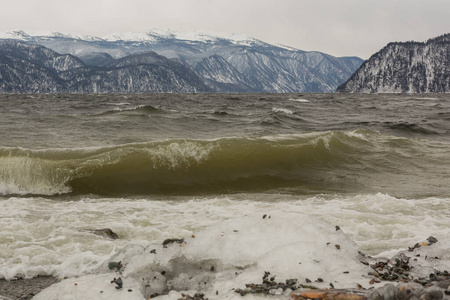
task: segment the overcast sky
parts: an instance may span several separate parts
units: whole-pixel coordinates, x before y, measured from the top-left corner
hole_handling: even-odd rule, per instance
[[[0,0],[0,32],[17,29],[55,31],[66,33],[102,36],[121,31],[144,32],[153,28],[170,29],[184,32],[195,31],[203,31],[223,33],[232,32],[241,33],[271,43],[278,43],[309,51],[315,50],[338,56],[357,56],[366,59],[379,50],[389,42],[414,40],[421,41],[450,32],[450,0],[157,0]]]

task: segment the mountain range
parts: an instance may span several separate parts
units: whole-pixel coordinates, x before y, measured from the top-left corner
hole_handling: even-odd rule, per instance
[[[363,63],[359,69],[343,84],[337,90],[338,92],[357,93],[450,93],[450,34],[447,34],[431,39],[425,42],[396,42],[390,43]]]
[[[252,38],[237,34],[225,35],[215,35],[203,33],[180,33],[172,31],[153,30],[146,33],[120,33],[102,37],[69,35],[58,33],[36,33],[17,31],[0,34],[0,92],[19,92],[23,93],[52,92],[87,93],[132,92],[250,92],[273,93],[311,92],[333,92],[358,69],[364,60],[356,57],[335,57],[324,53],[312,51],[304,51],[280,45],[274,45]]]

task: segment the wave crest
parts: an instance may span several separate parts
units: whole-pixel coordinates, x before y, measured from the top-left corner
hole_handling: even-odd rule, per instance
[[[418,148],[423,144],[411,140],[383,135],[375,132],[359,130],[350,132],[333,131],[318,133],[308,133],[249,138],[225,138],[213,140],[170,140],[137,144],[129,144],[110,147],[78,149],[57,149],[35,150],[16,148],[0,148],[0,194],[6,195],[17,194],[31,194],[50,195],[66,193],[112,195],[134,195],[164,193],[216,193],[264,190],[273,188],[292,187],[308,189],[321,188],[335,188],[344,182],[352,182],[347,178],[343,181],[338,178],[357,177],[364,173],[354,171],[377,173],[390,172],[398,161],[405,166],[405,160],[413,160],[413,157],[403,154],[411,149],[416,153],[427,150]],[[391,150],[402,147],[402,151]]]

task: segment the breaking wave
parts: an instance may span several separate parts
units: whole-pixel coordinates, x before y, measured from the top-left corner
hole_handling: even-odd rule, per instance
[[[414,157],[407,152],[416,154],[426,153],[425,146],[416,140],[389,136],[367,130],[359,130],[349,132],[335,131],[249,138],[225,138],[210,140],[171,140],[95,148],[34,150],[21,148],[0,148],[0,195],[52,195],[69,193],[78,194],[123,195],[201,193],[217,193],[265,190],[289,187],[301,187],[306,190],[312,189],[316,186],[324,189],[323,181],[327,181],[325,189],[339,186],[352,180],[339,181],[339,177],[356,177],[365,176],[370,179],[371,174],[388,173],[397,166],[414,165]]]
[[[272,112],[279,112],[287,114],[293,114],[295,113],[291,110],[286,108],[278,108],[274,107],[273,109],[272,107]]]
[[[150,105],[140,105],[133,107],[122,107],[127,105],[129,103],[123,103],[115,105],[118,106],[114,108],[98,114],[96,114],[100,116],[119,113],[129,113],[146,114],[150,114],[154,113],[161,112],[161,110],[157,108]]]

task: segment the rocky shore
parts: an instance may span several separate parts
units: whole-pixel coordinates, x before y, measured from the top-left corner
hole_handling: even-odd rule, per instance
[[[440,258],[432,255],[431,246],[439,241],[431,235],[426,242],[418,243],[390,259],[384,258],[373,258],[360,253],[361,264],[369,265],[373,271],[369,272],[363,280],[368,280],[370,285],[377,284],[378,288],[372,287],[366,290],[359,283],[355,283],[355,287],[350,287],[346,289],[335,289],[333,283],[329,283],[330,289],[320,289],[311,284],[311,279],[305,278],[305,283],[300,283],[298,279],[288,279],[283,282],[276,282],[274,275],[267,271],[263,275],[261,284],[252,283],[245,284],[245,288],[238,288],[234,291],[242,296],[249,294],[284,295],[291,300],[322,299],[331,300],[429,300],[450,299],[450,274],[447,270],[439,271],[435,269],[439,262]],[[323,284],[323,279],[319,278],[314,281]]]
[[[316,299],[337,300],[450,300],[450,274],[445,263],[441,263],[441,259],[433,250],[433,244],[438,242],[436,238],[430,236],[426,242],[418,243],[406,250],[401,251],[391,258],[374,258],[360,253],[358,258],[362,264],[370,267],[370,271],[361,277],[360,282],[346,288],[335,288],[338,282],[326,282],[321,278],[310,278],[305,277],[301,279],[293,278],[278,282],[276,278],[278,274],[272,274],[268,271],[264,272],[261,283],[247,283],[240,287],[235,287],[236,298],[243,298],[247,295],[262,295],[266,298],[298,300]],[[56,277],[41,276],[31,279],[0,280],[0,300],[24,300],[31,299],[42,290],[59,281]],[[181,300],[192,300],[219,299],[219,291],[209,295],[197,292],[195,295],[183,294]],[[108,269],[114,270],[120,274],[123,267],[122,263],[109,262]],[[164,247],[173,243],[183,243],[184,239],[169,239],[163,242]],[[122,281],[118,282],[115,277],[116,289],[122,289]],[[342,270],[345,275],[349,271]],[[153,249],[150,253],[157,253]],[[151,298],[159,296],[155,294]]]
[[[59,281],[57,278],[49,276],[40,276],[30,279],[23,279],[21,278],[13,280],[8,280],[0,279],[0,300],[26,300],[31,299],[42,290]]]

